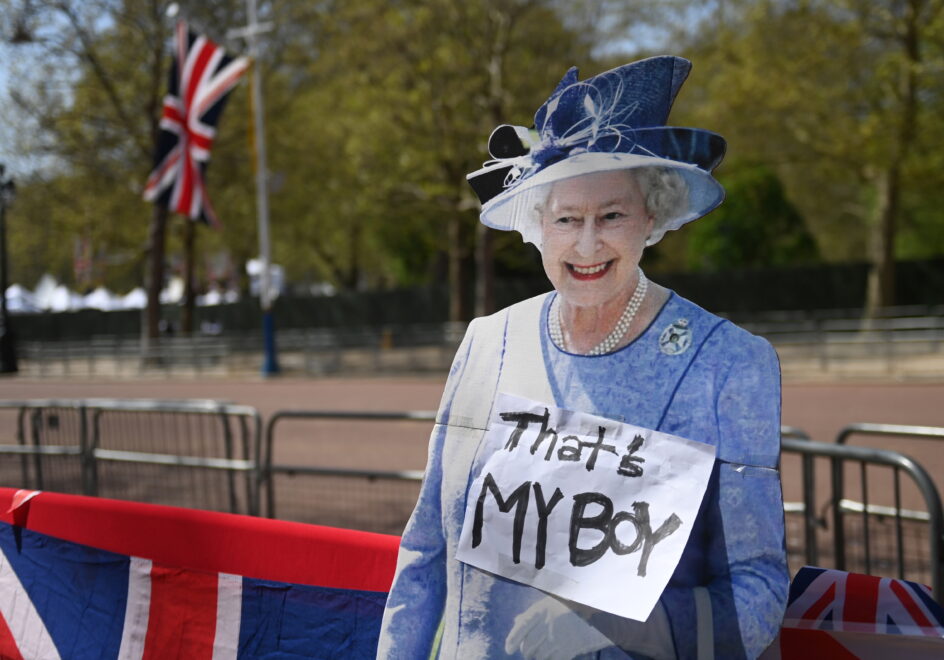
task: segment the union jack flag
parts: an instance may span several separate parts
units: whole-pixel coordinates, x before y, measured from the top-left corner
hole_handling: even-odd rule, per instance
[[[206,37],[189,31],[185,22],[179,21],[176,27],[176,52],[170,72],[169,91],[164,100],[158,140],[155,155],[155,167],[145,185],[144,200],[159,203],[194,220],[198,219],[213,226],[219,225],[207,194],[204,178],[216,129],[227,95],[248,67],[249,61],[242,57],[234,58],[227,56],[222,48]]]
[[[783,626],[809,629],[888,634],[920,635],[934,637],[944,637],[944,611],[932,597],[929,587],[904,580],[845,572],[837,570],[807,567],[800,570],[791,585],[789,602]]]
[[[944,657],[944,610],[932,597],[928,587],[909,581],[806,566],[799,570],[791,584],[788,605],[779,636],[761,656],[761,660],[867,660],[895,657],[919,660]]]
[[[161,660],[168,657],[195,660],[249,660],[259,658],[374,658],[384,605],[395,564],[397,538],[241,516],[59,494],[0,488],[0,660]],[[108,550],[36,531],[33,526],[92,541]],[[150,559],[124,552],[121,547],[149,551]]]

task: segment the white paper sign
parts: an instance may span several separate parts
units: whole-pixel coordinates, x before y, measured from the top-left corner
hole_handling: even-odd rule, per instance
[[[483,445],[484,466],[471,485],[456,558],[460,561],[573,601],[639,621],[645,622],[678,564],[692,528],[711,473],[715,452],[712,446],[663,433],[506,394],[499,394]]]

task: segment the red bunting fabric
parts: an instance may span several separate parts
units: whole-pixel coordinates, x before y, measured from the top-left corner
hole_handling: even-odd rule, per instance
[[[143,658],[373,657],[384,604],[396,563],[399,537],[236,515],[79,496],[0,488],[0,658]],[[762,659],[841,660],[894,657],[935,658],[944,656],[944,612],[925,586],[906,581],[805,566],[791,583],[790,602],[781,632]]]
[[[383,608],[396,560],[397,537],[231,515],[58,494],[0,489],[0,642],[0,658],[205,658],[209,659],[274,657],[374,657]]]

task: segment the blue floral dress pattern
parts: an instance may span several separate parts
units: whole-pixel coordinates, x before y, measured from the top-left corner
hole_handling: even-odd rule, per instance
[[[775,637],[783,615],[789,581],[784,542],[784,525],[779,470],[780,383],[777,355],[765,341],[673,294],[647,329],[630,344],[613,353],[594,357],[569,354],[551,343],[546,323],[553,292],[472,323],[456,356],[432,434],[426,476],[417,506],[403,535],[397,571],[387,604],[378,657],[425,658],[436,651],[443,658],[509,658],[503,645],[516,616],[546,595],[538,590],[465,565],[454,558],[470,483],[485,459],[477,451],[497,390],[538,399],[541,392],[558,407],[590,413],[711,444],[717,452],[712,476],[683,556],[660,600],[669,620],[675,653],[680,658],[697,658],[698,627],[694,587],[705,587],[709,596],[715,658],[757,657]],[[603,658],[641,658],[619,634],[621,618],[600,612],[586,621],[618,643],[593,654]]]

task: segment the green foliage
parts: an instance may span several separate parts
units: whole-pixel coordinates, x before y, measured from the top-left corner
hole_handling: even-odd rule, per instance
[[[463,178],[487,159],[486,138],[498,123],[531,124],[531,115],[570,65],[579,64],[584,77],[655,50],[689,56],[696,65],[676,104],[670,123],[710,128],[727,137],[732,158],[718,173],[729,193],[722,209],[665,239],[646,259],[661,270],[791,263],[819,258],[838,261],[864,258],[889,198],[878,193],[896,175],[897,256],[923,258],[944,254],[941,214],[944,129],[944,0],[881,1],[851,0],[578,0],[357,0],[262,0],[260,18],[274,23],[258,63],[265,89],[273,256],[295,282],[327,281],[346,289],[430,283],[444,278],[448,260],[468,266],[473,252],[478,207]],[[150,208],[139,196],[151,164],[154,126],[165,87],[172,32],[163,0],[13,0],[36,42],[25,48],[18,96],[8,103],[20,151],[47,156],[53,165],[18,181],[19,195],[9,214],[12,280],[30,284],[46,269],[69,282],[76,240],[88,240],[102,260],[95,281],[123,291],[140,283]],[[228,252],[239,266],[257,253],[256,205],[248,94],[248,80],[234,90],[218,131],[208,175],[209,193],[224,226],[220,232],[198,228],[198,254]],[[182,16],[237,54],[243,42],[226,42],[227,30],[246,24],[243,3],[232,0],[182,1]],[[496,270],[504,274],[541,272],[533,253],[513,233],[495,235]],[[181,219],[175,218],[169,234],[168,261],[179,260]]]
[[[697,221],[685,230],[688,235],[688,265],[697,270],[722,270],[730,268],[779,266],[814,261],[817,257],[816,246],[799,213],[786,197],[783,187],[775,173],[768,167],[761,165],[742,165],[732,171],[730,167],[721,181],[728,192],[724,204],[708,216]]]
[[[328,281],[342,288],[415,284],[441,277],[446,253],[467,260],[472,251],[478,210],[463,178],[488,158],[484,144],[494,125],[506,121],[530,123],[530,115],[571,63],[590,60],[585,35],[565,26],[553,3],[531,0],[419,1],[308,2],[282,0],[260,3],[261,19],[272,19],[276,28],[262,37],[265,48],[257,66],[263,77],[271,190],[270,199],[273,260],[284,265],[292,281]],[[24,197],[20,211],[26,219],[50,212],[65,243],[87,235],[99,251],[141,251],[151,210],[138,196],[151,165],[152,128],[164,90],[171,31],[158,0],[98,0],[93,7],[79,3],[42,3],[45,24],[64,24],[77,74],[67,104],[50,105],[42,117],[48,146],[63,166],[33,183],[38,191]],[[209,193],[224,227],[221,232],[199,231],[198,246],[204,254],[227,250],[240,263],[256,254],[256,208],[247,87],[245,82],[233,92],[219,129],[208,174]],[[226,1],[183,3],[182,16],[220,42],[228,29],[244,24],[246,18]],[[513,264],[520,260],[520,241],[498,241],[498,262]],[[67,275],[68,251],[48,250],[42,259]],[[51,186],[64,191],[52,207],[41,191]],[[110,272],[111,287],[124,288],[136,283]],[[170,232],[169,261],[180,248],[174,231]],[[242,44],[228,44],[229,51],[238,53]],[[74,24],[65,11],[81,14]]]
[[[932,136],[941,136],[940,113],[944,106],[943,52],[944,4],[941,0],[906,2],[851,0],[759,1],[733,0],[722,3],[686,37],[689,55],[697,65],[680,101],[679,114],[695,125],[708,126],[729,138],[729,153],[771,166],[784,183],[787,196],[802,214],[824,258],[831,260],[860,260],[868,254],[884,213],[898,218],[898,257],[912,255],[910,234],[918,227],[906,218],[926,216],[941,181],[941,159]],[[876,192],[891,181],[898,196],[891,200]],[[912,207],[889,208],[896,200]]]

